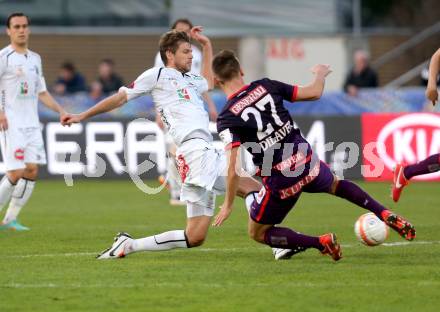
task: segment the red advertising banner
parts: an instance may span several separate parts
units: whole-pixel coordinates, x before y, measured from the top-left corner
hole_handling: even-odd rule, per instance
[[[396,163],[402,162],[410,164],[420,161],[433,154],[440,153],[440,114],[428,113],[413,113],[411,114],[363,114],[361,118],[362,126],[363,164],[363,168],[362,173],[366,180],[371,181],[381,181],[392,180],[393,173],[392,172]],[[414,180],[435,180],[440,181],[440,171],[435,173],[414,177]]]

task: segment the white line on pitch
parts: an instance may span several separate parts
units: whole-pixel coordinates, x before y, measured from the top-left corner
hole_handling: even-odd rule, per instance
[[[422,241],[410,242],[407,241],[403,242],[399,242],[385,243],[381,244],[388,247],[399,246],[410,245],[415,244],[422,245],[439,244],[440,242],[440,241]]]
[[[45,257],[65,257],[88,256],[94,256],[98,254],[98,252],[72,252],[68,253],[39,254],[15,255],[5,255],[1,258],[22,258]],[[267,247],[257,246],[253,247],[252,246],[248,247],[226,248],[198,248],[192,249],[192,251],[207,252],[237,252],[249,250],[267,251]],[[384,243],[380,246],[389,247],[395,247],[417,245],[427,245],[440,244],[440,241],[417,241],[413,242],[400,242]],[[362,247],[362,244],[358,243],[359,244],[342,244],[342,247],[345,248]]]
[[[14,283],[0,284],[0,288],[12,288],[16,289],[35,288],[116,288],[139,288],[152,287],[156,288],[160,287],[169,288],[171,287],[176,288],[182,288],[187,287],[190,283],[157,282],[150,282],[147,284],[142,283],[134,284],[110,284],[106,283],[98,284],[86,284],[78,283],[66,284],[48,283],[32,284]],[[311,282],[292,281],[281,284],[284,287],[316,288],[321,287],[325,288],[344,287],[375,287],[378,285],[374,283],[356,283],[351,285],[346,283],[336,282]],[[249,287],[272,288],[274,284],[268,283],[252,283],[250,286],[249,283],[222,283],[198,282],[197,287],[210,288],[241,287]],[[440,281],[420,281],[413,286],[420,287],[431,287],[440,285]],[[383,282],[382,287],[384,284],[394,285],[396,282],[391,281],[387,282]]]
[[[43,257],[64,257],[83,256],[87,256],[96,255],[99,253],[97,252],[74,252],[70,253],[64,253],[44,254],[37,254],[17,255],[5,255],[1,257],[3,258],[24,258]]]

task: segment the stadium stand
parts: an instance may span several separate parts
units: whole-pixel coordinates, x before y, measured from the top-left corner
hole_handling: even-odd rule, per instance
[[[385,113],[388,112],[419,112],[423,110],[426,102],[423,88],[417,87],[408,87],[399,89],[363,89],[357,97],[352,97],[341,91],[327,92],[318,100],[311,104],[307,102],[295,102],[294,104],[286,103],[286,105],[293,116],[354,116],[369,112]],[[111,117],[120,118],[146,117],[153,120],[155,115],[153,108],[153,103],[151,97],[145,96],[131,102],[118,109],[100,118],[107,118]],[[68,111],[75,112],[79,112],[87,109],[91,100],[89,96],[85,93],[80,93],[70,96],[57,97],[57,99]],[[215,91],[211,94],[218,111],[220,111],[226,102],[225,95],[219,91]],[[40,117],[48,119],[52,119],[57,117],[57,115],[40,104]],[[436,106],[434,111],[440,111],[440,108]]]

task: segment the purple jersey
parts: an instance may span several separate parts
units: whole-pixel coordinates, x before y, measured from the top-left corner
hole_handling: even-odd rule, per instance
[[[228,97],[228,101],[219,116],[217,122],[218,132],[227,149],[242,145],[252,154],[254,164],[260,168],[272,168],[279,171],[292,170],[296,167],[310,162],[311,154],[311,147],[302,136],[299,129],[295,127],[292,119],[288,111],[283,104],[283,100],[293,102],[296,97],[298,87],[265,78],[245,86],[234,94]]]

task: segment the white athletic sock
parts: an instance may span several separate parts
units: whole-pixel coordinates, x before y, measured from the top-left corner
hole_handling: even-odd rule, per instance
[[[10,203],[8,209],[2,223],[8,223],[16,219],[19,214],[22,207],[26,204],[30,197],[34,189],[35,181],[30,180],[22,178],[18,182],[14,189]]]
[[[11,183],[7,176],[5,175],[0,182],[0,212],[4,206],[8,203],[11,198],[15,185]]]
[[[161,251],[168,250],[176,248],[189,248],[187,242],[184,230],[176,230],[165,232],[160,234],[139,239],[134,239],[131,246],[127,249],[128,253],[142,251]]]
[[[251,206],[254,200],[256,200],[258,192],[250,192],[252,193],[248,193],[245,198],[245,205],[248,212],[249,214],[250,212]]]

